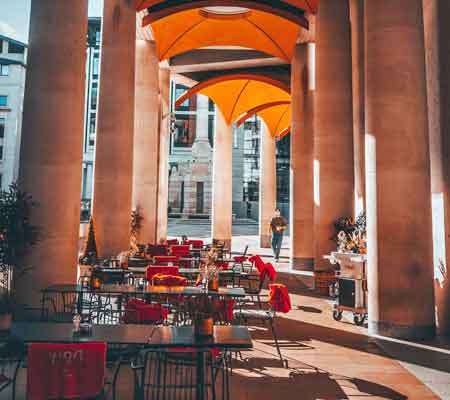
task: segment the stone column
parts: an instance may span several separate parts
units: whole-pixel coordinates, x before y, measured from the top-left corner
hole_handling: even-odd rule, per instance
[[[40,290],[52,284],[61,283],[75,283],[77,279],[78,241],[80,218],[80,209],[85,81],[87,14],[87,0],[80,1],[75,8],[70,2],[56,2],[51,0],[33,1],[31,7],[30,39],[24,107],[19,178],[21,189],[30,193],[39,205],[32,213],[31,223],[41,228],[41,241],[32,248],[22,261],[23,267],[34,267],[16,282],[18,302],[40,307]]]
[[[352,77],[353,99],[353,129],[354,151],[354,165],[355,185],[354,189],[355,197],[355,216],[357,216],[365,210],[365,177],[364,154],[365,129],[364,118],[364,89],[365,91],[364,82],[364,0],[350,0],[351,39],[352,55]]]
[[[316,194],[315,209],[315,268],[319,270],[329,268],[329,262],[323,259],[323,255],[327,254],[336,249],[336,244],[330,239],[334,233],[333,223],[341,216],[353,216],[354,177],[353,141],[351,43],[348,0],[321,0],[316,23],[316,86],[314,115],[315,123],[315,170],[317,186],[315,190]]]
[[[262,248],[271,248],[271,235],[269,229],[269,225],[277,203],[277,185],[276,162],[276,143],[265,123],[262,121],[261,128],[260,173],[260,183],[259,214],[259,246]]]
[[[225,242],[225,246],[230,249],[232,234],[232,153],[233,131],[233,126],[227,124],[223,115],[217,106],[216,108],[215,134],[213,154],[213,173],[212,216],[212,239]]]
[[[168,217],[168,207],[169,165],[170,126],[170,70],[167,68],[160,68],[159,73],[160,97],[160,115],[159,138],[159,163],[158,200],[158,210],[157,239],[158,243],[167,241]]]
[[[102,33],[102,46],[99,100],[94,178],[93,215],[99,256],[103,258],[111,256],[129,248],[133,169],[134,90],[135,82],[136,11],[130,1],[124,0],[105,0],[104,5]]]
[[[450,200],[450,168],[449,164],[450,154],[450,117],[448,111],[450,104],[450,44],[447,39],[450,32],[450,27],[447,21],[450,15],[450,2],[443,0],[423,0],[426,61],[428,101],[428,111],[430,146],[430,159],[433,237],[433,261],[435,273],[435,289],[437,326],[439,335],[448,335],[450,331],[450,278],[448,270],[450,263]]]
[[[383,1],[383,12],[379,13],[380,3],[365,2],[366,90],[366,189],[368,245],[369,333],[409,339],[421,339],[433,337],[435,329],[433,278],[429,148],[427,113],[427,97],[422,6],[422,0],[398,0],[394,2]]]
[[[292,65],[291,84],[292,106],[291,139],[291,197],[290,206],[291,222],[290,226],[291,250],[291,264],[294,269],[311,269],[313,265],[314,251],[314,177],[313,169],[314,161],[314,102],[315,80],[315,43],[304,43],[296,45]]]
[[[198,198],[197,192],[198,188],[198,183],[203,183],[203,213],[208,213],[210,208],[211,182],[210,170],[211,162],[211,148],[208,137],[209,105],[209,98],[200,94],[196,96],[197,103],[196,112],[196,133],[195,140],[192,146],[192,165],[191,173],[186,183],[185,192],[185,213],[190,214],[197,214],[198,210],[197,200]]]
[[[156,243],[157,209],[158,168],[159,120],[159,64],[157,56],[155,43],[141,39],[136,41],[136,65],[135,88],[135,110],[134,133],[133,178],[133,188],[132,205],[134,209],[139,209],[143,218],[141,230],[138,237],[140,243]]]

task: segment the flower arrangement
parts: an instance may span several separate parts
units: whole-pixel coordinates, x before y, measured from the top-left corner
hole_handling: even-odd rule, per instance
[[[201,282],[204,284],[205,288],[208,287],[208,283],[213,281],[218,280],[220,268],[218,264],[219,250],[213,247],[208,250],[204,259],[200,266],[200,272]]]
[[[365,213],[361,213],[354,221],[351,217],[341,217],[334,223],[335,235],[331,238],[337,245],[338,252],[351,252],[360,254],[364,254],[367,252],[366,243],[366,218]]]

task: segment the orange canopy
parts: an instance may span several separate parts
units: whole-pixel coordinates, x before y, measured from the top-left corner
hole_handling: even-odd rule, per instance
[[[212,46],[237,46],[255,49],[290,62],[300,29],[300,26],[288,20],[273,14],[255,10],[249,10],[236,14],[220,14],[203,9],[192,9],[172,14],[151,23],[157,47],[159,59],[163,60],[184,52],[197,48]],[[144,19],[143,24],[149,24],[148,20]]]
[[[238,119],[237,124],[239,126],[249,118],[256,114],[263,119],[273,137],[284,135],[289,132],[291,121],[291,101],[280,101],[278,102],[272,102],[258,106],[250,110]]]
[[[210,79],[200,83],[191,88],[176,100],[176,107],[180,106],[186,100],[193,95],[199,93],[208,96],[221,110],[227,123],[230,124],[249,111],[264,104],[276,102],[290,102],[290,96],[288,87],[278,81],[271,78],[250,74],[232,74]]]

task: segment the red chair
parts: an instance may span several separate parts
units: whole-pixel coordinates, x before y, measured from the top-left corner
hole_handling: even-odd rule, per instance
[[[265,263],[259,255],[255,255],[251,257],[250,256],[249,260],[252,264],[253,267],[254,265],[260,274],[264,266]]]
[[[171,252],[170,252],[172,256],[185,257],[190,257],[190,246],[188,245],[176,245],[171,247]]]
[[[279,346],[275,324],[276,312],[288,313],[291,309],[291,302],[287,287],[281,284],[271,284],[269,287],[269,300],[266,304],[268,309],[252,309],[240,308],[234,311],[233,315],[239,325],[251,321],[260,321],[268,324],[271,330],[279,357],[284,366],[288,367],[287,360],[284,360]]]
[[[154,276],[157,274],[178,275],[180,269],[176,266],[163,266],[157,265],[159,266],[149,266],[146,271],[146,279],[148,282],[152,282]]]
[[[129,324],[160,324],[167,319],[168,313],[167,309],[163,307],[159,304],[148,304],[144,301],[139,299],[130,299],[125,306],[125,312],[122,318],[122,322]]]
[[[192,248],[197,249],[202,249],[204,245],[204,241],[202,240],[188,240],[185,244],[189,246],[192,246]]]
[[[243,266],[243,263],[247,261],[249,258],[248,256],[247,258],[248,245],[247,245],[244,250],[243,255],[233,256],[233,261],[234,259],[235,263],[239,264]]]
[[[104,387],[106,372],[106,343],[59,344],[33,343],[29,345],[28,354],[27,383],[27,400],[67,399],[91,399],[104,396]]]
[[[166,265],[170,263],[177,265],[179,264],[179,256],[173,255],[168,255],[166,256],[155,256],[154,259],[154,263],[158,265]]]
[[[179,245],[179,243],[178,239],[168,239],[167,241],[167,245],[170,247],[175,245]]]

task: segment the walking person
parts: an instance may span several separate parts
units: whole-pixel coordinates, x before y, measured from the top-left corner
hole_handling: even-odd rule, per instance
[[[274,255],[275,261],[279,262],[279,257],[283,239],[283,233],[287,227],[287,223],[285,219],[281,216],[281,212],[279,208],[276,208],[273,218],[271,220],[269,229],[272,235],[272,248]]]

